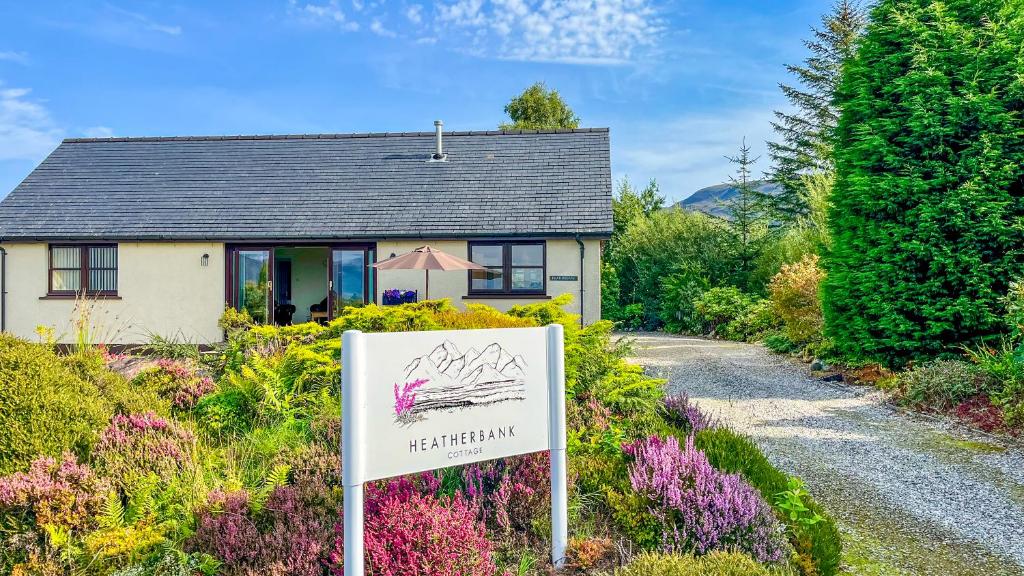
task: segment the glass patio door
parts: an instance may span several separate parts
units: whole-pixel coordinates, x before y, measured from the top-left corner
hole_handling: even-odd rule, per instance
[[[374,293],[373,280],[374,276],[370,266],[374,261],[374,249],[366,247],[354,247],[352,248],[337,248],[331,250],[330,294],[332,318],[338,316],[345,307],[352,306],[361,306],[373,300]]]
[[[256,323],[263,324],[270,323],[272,317],[270,309],[273,301],[272,294],[272,251],[268,249],[252,249],[246,248],[235,250],[233,259],[234,305],[239,311],[247,311]]]

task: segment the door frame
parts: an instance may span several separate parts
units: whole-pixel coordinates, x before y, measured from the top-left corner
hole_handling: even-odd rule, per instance
[[[368,304],[377,302],[377,271],[370,266],[377,261],[377,242],[275,242],[271,243],[225,243],[225,306],[238,309],[237,294],[237,279],[235,275],[239,251],[265,251],[269,252],[268,269],[268,304],[267,317],[270,324],[274,323],[274,304],[276,297],[274,274],[275,258],[274,253],[277,248],[322,248],[326,249],[327,267],[328,319],[334,319],[333,272],[333,250],[364,250],[364,300]]]
[[[274,268],[275,264],[274,257],[274,250],[275,246],[271,245],[226,245],[227,256],[225,260],[226,267],[225,286],[225,305],[239,310],[238,293],[238,279],[235,272],[238,268],[239,252],[246,251],[264,251],[268,253],[267,266],[268,270],[267,304],[266,317],[268,323],[274,323]]]

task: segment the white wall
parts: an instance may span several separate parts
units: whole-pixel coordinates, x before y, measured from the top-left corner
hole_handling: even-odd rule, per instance
[[[224,309],[224,245],[219,243],[119,243],[118,248],[118,298],[88,299],[86,306],[91,308],[90,320],[99,339],[107,343],[145,343],[153,333],[168,337],[177,335],[197,343],[208,343],[221,340],[222,334],[216,323]],[[60,342],[75,342],[73,321],[77,314],[75,299],[50,299],[46,298],[48,279],[48,251],[46,243],[3,243],[7,253],[6,329],[17,336],[35,340],[35,326],[42,325],[54,328]],[[200,266],[203,254],[209,254],[208,267]]]
[[[91,321],[100,341],[116,344],[145,343],[153,333],[169,337],[175,336],[199,343],[212,343],[222,340],[222,333],[216,324],[224,308],[225,274],[225,246],[220,243],[118,243],[119,273],[117,298],[89,299]],[[75,340],[76,301],[72,299],[52,299],[47,297],[48,252],[46,243],[3,243],[7,253],[6,329],[23,338],[36,339],[35,328],[41,324],[55,329],[59,341],[69,343]],[[600,320],[600,240],[585,240],[585,270],[581,276],[579,245],[572,239],[547,240],[547,297],[570,293],[574,299],[568,310],[581,313],[580,281],[552,281],[550,276],[575,276],[582,279],[585,293],[582,311],[585,323]],[[466,298],[468,290],[467,273],[463,271],[431,272],[430,298],[448,298],[460,308],[468,302],[480,302],[504,311],[514,305],[539,302],[537,298],[502,299],[483,297]],[[403,240],[384,240],[377,243],[377,261],[428,244],[465,259],[469,253],[466,240],[415,241]],[[376,290],[379,303],[383,290],[393,288],[419,290],[424,297],[424,273],[420,271],[378,271]],[[293,275],[301,274],[308,263],[297,257],[293,264]],[[305,320],[309,313],[307,307],[297,310],[296,321]],[[300,286],[293,283],[293,301],[300,295]],[[209,254],[209,266],[200,266],[203,254]],[[326,280],[325,268],[321,277]]]
[[[580,314],[580,281],[551,281],[550,276],[575,276],[582,279],[585,293],[583,315],[585,322],[589,324],[600,319],[600,261],[601,253],[599,240],[585,239],[585,272],[580,274],[580,252],[578,243],[572,239],[548,239],[547,244],[547,297],[554,297],[566,293],[571,293],[574,299],[569,311]],[[468,302],[479,302],[505,311],[513,305],[539,302],[536,298],[499,299],[475,296],[470,299],[466,298],[468,291],[467,271],[431,271],[429,298],[450,298],[454,304],[461,306]],[[400,255],[425,244],[463,258],[468,258],[468,243],[464,240],[386,240],[377,242],[377,261],[387,259],[392,253]],[[389,270],[379,270],[377,278],[378,303],[382,301],[382,291],[388,289],[419,290],[420,297],[424,298],[425,280],[423,271]]]

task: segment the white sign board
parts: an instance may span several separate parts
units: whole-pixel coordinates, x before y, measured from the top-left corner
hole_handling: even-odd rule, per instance
[[[359,480],[366,481],[549,449],[548,375],[546,328],[530,328],[363,334],[365,372],[362,404],[358,408],[366,415],[364,433],[370,448]]]
[[[344,490],[345,576],[363,575],[363,482],[468,463],[545,450],[551,450],[553,564],[562,566],[567,536],[564,369],[563,333],[560,324],[539,328],[522,328],[365,334],[354,330],[343,334],[343,436],[342,442]]]

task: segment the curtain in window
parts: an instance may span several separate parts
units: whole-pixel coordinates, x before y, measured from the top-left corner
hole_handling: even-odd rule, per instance
[[[81,253],[79,247],[51,247],[52,291],[79,291],[81,287]]]
[[[112,246],[103,246],[99,247],[89,247],[89,291],[98,291],[115,292],[117,288],[117,248]]]

